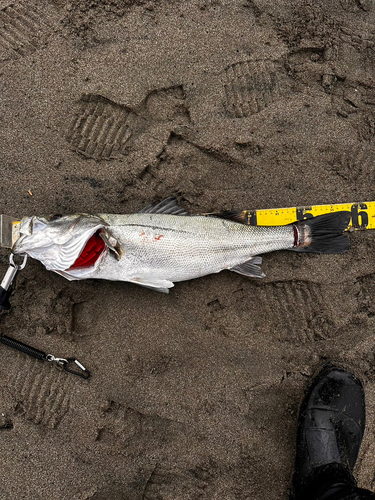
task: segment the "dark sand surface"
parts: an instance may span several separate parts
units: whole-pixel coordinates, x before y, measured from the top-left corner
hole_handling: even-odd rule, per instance
[[[55,0],[0,1],[0,117],[1,212],[15,216],[76,212],[129,213],[180,190],[182,205],[192,213],[370,200],[375,199],[374,174],[375,132],[375,3],[370,0],[193,0],[185,1]],[[329,358],[348,365],[364,381],[367,400],[367,430],[356,472],[360,487],[374,488],[375,443],[375,284],[374,233],[351,233],[351,252],[338,256],[298,255],[286,252],[265,255],[263,267],[268,277],[259,282],[228,272],[178,284],[168,296],[126,283],[85,281],[70,283],[31,259],[18,280],[12,310],[2,318],[2,332],[58,356],[74,355],[93,372],[88,382],[5,348],[0,348],[1,413],[0,438],[0,499],[145,500],[274,500],[287,499],[293,469],[297,413],[309,377]],[[0,251],[1,274],[7,269],[8,252]]]

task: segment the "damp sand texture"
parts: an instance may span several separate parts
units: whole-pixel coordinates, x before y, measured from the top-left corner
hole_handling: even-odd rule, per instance
[[[371,1],[335,0],[331,2],[246,0],[130,1],[0,0],[0,117],[1,212],[17,217],[36,214],[87,213],[130,213],[179,191],[184,208],[193,213],[374,200],[375,114],[375,5]],[[30,259],[18,278],[11,311],[2,317],[2,332],[57,356],[75,356],[92,372],[89,382],[2,346],[0,350],[1,411],[0,415],[1,499],[98,500],[240,500],[287,499],[293,470],[298,409],[311,376],[327,358],[343,363],[364,380],[367,403],[367,429],[356,471],[360,487],[374,488],[375,380],[374,234],[367,231],[351,234],[351,251],[342,255],[299,255],[282,251],[264,256],[265,280],[254,280],[227,272],[177,284],[168,296],[126,283],[94,282],[68,282]],[[8,256],[4,249],[0,255],[1,273],[7,270]]]

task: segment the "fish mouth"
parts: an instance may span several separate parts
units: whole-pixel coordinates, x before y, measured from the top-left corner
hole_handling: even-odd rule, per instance
[[[79,214],[72,216],[64,216],[54,221],[50,221],[43,217],[38,218],[34,216],[30,218],[24,218],[21,222],[20,238],[15,243],[13,247],[13,254],[25,253],[41,262],[47,269],[58,273],[70,279],[78,279],[82,276],[92,273],[103,260],[110,250],[118,260],[122,249],[117,250],[118,243],[107,228],[108,224],[98,216],[85,214]],[[35,226],[40,220],[44,225],[34,232]]]
[[[87,240],[83,248],[78,256],[74,262],[67,270],[68,271],[76,269],[84,269],[95,266],[95,265],[102,255],[106,248],[106,243],[102,237],[103,230],[99,229]]]

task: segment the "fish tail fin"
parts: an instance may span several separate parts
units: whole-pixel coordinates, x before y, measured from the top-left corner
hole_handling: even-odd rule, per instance
[[[344,253],[349,249],[350,245],[349,238],[342,233],[347,229],[352,214],[348,211],[341,211],[318,216],[302,221],[297,222],[293,224],[295,235],[295,244],[292,250],[302,252],[333,254]]]

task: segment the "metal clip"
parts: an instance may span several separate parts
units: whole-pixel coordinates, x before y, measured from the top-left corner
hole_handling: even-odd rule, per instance
[[[14,262],[14,258],[13,254],[10,254],[9,261],[9,266],[7,271],[0,285],[0,310],[9,310],[11,307],[9,300],[12,292],[12,285],[14,281],[19,270],[21,270],[25,267],[27,260],[27,254],[23,255],[23,260],[21,264],[17,264]]]
[[[9,259],[11,265],[13,266],[17,266],[18,268],[18,270],[20,270],[24,269],[25,266],[27,261],[27,254],[21,254],[20,256],[24,257],[23,258],[23,260],[21,264],[15,264],[14,261],[14,255],[15,254],[11,253]]]
[[[55,362],[57,365],[64,366],[64,364],[68,363],[67,359],[63,358],[58,358],[54,356],[51,354],[47,354],[45,359],[50,362]]]
[[[73,358],[67,358],[67,363],[64,364],[64,370],[77,376],[79,376],[85,379],[87,379],[90,377],[90,373],[77,359]],[[74,364],[78,366],[79,370],[75,370],[70,367],[71,364]]]
[[[45,357],[47,361],[54,362],[59,366],[60,366],[66,371],[74,375],[87,379],[90,377],[90,373],[79,361],[74,358],[57,358],[52,355],[53,354],[49,354]],[[79,370],[71,368],[72,363],[78,366]]]
[[[23,260],[21,264],[15,264],[13,254],[10,254],[9,261],[9,266],[7,271],[2,281],[0,286],[5,290],[7,291],[12,284],[17,273],[25,267],[27,261],[27,257],[26,253],[23,257]]]

